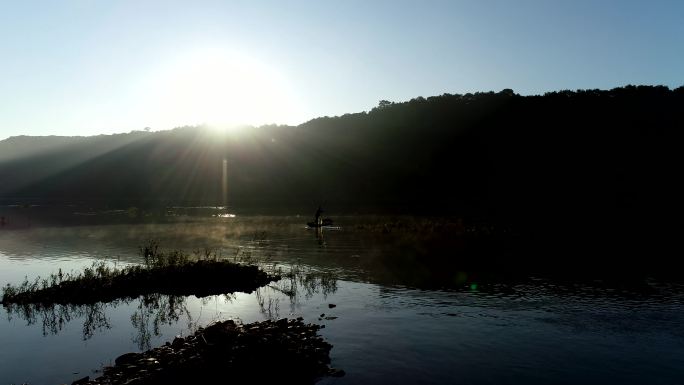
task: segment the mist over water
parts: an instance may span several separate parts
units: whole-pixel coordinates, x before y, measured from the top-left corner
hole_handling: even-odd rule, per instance
[[[297,272],[256,292],[204,297],[149,296],[83,307],[57,306],[50,308],[2,307],[0,335],[4,348],[0,354],[0,383],[61,383],[90,375],[123,353],[156,347],[178,335],[185,335],[215,320],[238,319],[247,322],[272,318],[304,316],[306,322],[324,323],[321,333],[334,347],[331,353],[332,364],[348,372],[344,378],[325,378],[321,383],[454,383],[475,384],[498,383],[582,383],[671,384],[684,378],[684,289],[679,284],[652,279],[635,286],[612,286],[603,282],[574,282],[524,276],[512,281],[479,280],[475,276],[443,288],[426,288],[404,281],[400,271],[386,272],[386,261],[401,255],[404,244],[386,233],[371,231],[368,223],[395,223],[398,218],[340,217],[338,229],[319,232],[304,228],[309,216],[224,216],[181,216],[162,223],[94,223],[78,226],[39,225],[6,227],[0,232],[0,283],[18,283],[61,270],[77,270],[96,261],[120,265],[141,262],[136,247],[156,238],[164,248],[201,252],[205,247],[215,250],[224,258],[259,263],[263,268]],[[399,265],[409,270],[415,266]]]

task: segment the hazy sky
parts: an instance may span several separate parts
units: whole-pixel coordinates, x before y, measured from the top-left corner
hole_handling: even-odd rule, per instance
[[[370,110],[381,99],[400,101],[422,96],[511,88],[524,95],[560,89],[609,88],[630,84],[663,84],[674,88],[684,84],[684,1],[574,0],[370,1],[104,1],[0,1],[0,139],[14,135],[82,135],[122,132],[148,127],[157,130],[204,122],[222,124],[300,123],[314,117]]]

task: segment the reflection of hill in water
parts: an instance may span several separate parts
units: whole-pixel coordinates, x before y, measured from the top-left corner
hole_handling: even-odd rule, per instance
[[[620,249],[604,251],[608,259],[600,260],[591,257],[601,250],[590,249],[573,252],[573,246],[568,248],[566,243],[532,243],[514,228],[482,222],[466,222],[459,218],[395,216],[334,216],[341,229],[318,231],[304,228],[309,216],[259,216],[239,215],[231,218],[207,217],[172,218],[160,223],[133,222],[126,224],[108,224],[106,218],[97,224],[77,226],[46,226],[0,231],[0,253],[11,259],[57,259],[63,262],[103,258],[120,263],[140,263],[135,247],[155,239],[166,248],[183,250],[189,253],[206,249],[213,249],[223,258],[268,263],[302,264],[335,271],[339,278],[390,284],[399,284],[430,288],[451,288],[487,280],[514,280],[532,275],[551,276],[564,279],[617,279],[638,281],[652,275],[665,276],[674,271],[661,264],[662,254],[648,253],[649,258],[642,258],[635,252],[632,257],[610,263]]]

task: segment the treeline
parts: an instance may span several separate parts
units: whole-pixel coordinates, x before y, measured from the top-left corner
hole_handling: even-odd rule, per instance
[[[540,96],[520,96],[511,91],[436,96],[397,103],[382,101],[372,111],[315,119],[296,127],[280,126],[257,127],[221,136],[204,127],[186,127],[164,132],[144,132],[83,138],[13,138],[0,142],[0,155],[21,144],[21,154],[0,156],[0,199],[5,203],[25,202],[60,203],[85,203],[104,206],[220,205],[223,201],[222,185],[223,159],[227,161],[228,204],[232,206],[313,206],[321,202],[344,211],[370,210],[452,215],[487,219],[494,223],[515,223],[576,233],[617,234],[668,231],[679,227],[684,191],[679,180],[684,154],[684,87],[671,90],[663,86],[630,86],[608,90],[557,91]]]

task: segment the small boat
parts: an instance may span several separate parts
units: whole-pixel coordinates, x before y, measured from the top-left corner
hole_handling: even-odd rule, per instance
[[[333,220],[329,218],[324,218],[321,224],[314,222],[315,221],[309,222],[307,223],[308,227],[315,228],[331,226],[333,226]]]

